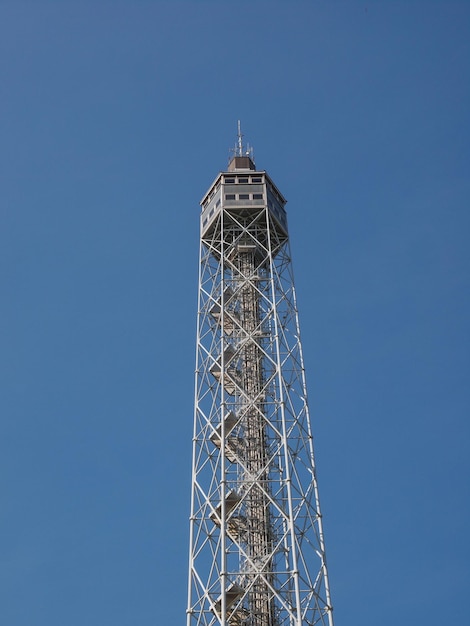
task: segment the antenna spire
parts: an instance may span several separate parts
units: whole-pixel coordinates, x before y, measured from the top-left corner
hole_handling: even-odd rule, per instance
[[[238,122],[238,156],[243,156],[243,136],[241,132],[241,123],[239,119]]]
[[[243,138],[244,136],[241,130],[241,122],[242,121],[238,120],[237,131],[237,142],[235,143],[235,147],[230,150],[231,155],[229,159],[229,164],[234,158],[243,157],[248,157],[253,163],[253,168],[254,170],[253,151],[253,147],[247,143],[246,146],[243,143]]]

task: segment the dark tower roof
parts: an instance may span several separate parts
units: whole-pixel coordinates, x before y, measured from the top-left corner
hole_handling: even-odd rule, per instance
[[[228,171],[243,170],[251,170],[255,171],[256,169],[254,162],[250,156],[234,156],[230,161],[228,167]]]

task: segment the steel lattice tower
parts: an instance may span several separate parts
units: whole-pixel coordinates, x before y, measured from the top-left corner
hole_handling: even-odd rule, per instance
[[[187,626],[333,626],[333,622],[306,389],[284,199],[266,172],[255,169],[251,151],[244,149],[239,128],[238,143],[227,170],[219,174],[202,201],[194,425]]]

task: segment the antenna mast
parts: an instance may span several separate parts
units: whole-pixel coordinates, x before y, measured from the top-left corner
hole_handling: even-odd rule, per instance
[[[241,123],[239,119],[238,122],[238,156],[243,156],[243,141],[242,143],[243,136],[241,132]]]
[[[244,135],[241,130],[241,123],[238,119],[237,130],[237,140],[234,147],[230,150],[229,163],[235,158],[243,157],[247,157],[253,161],[253,165],[254,167],[254,162],[253,147],[247,143],[244,147],[243,140]]]

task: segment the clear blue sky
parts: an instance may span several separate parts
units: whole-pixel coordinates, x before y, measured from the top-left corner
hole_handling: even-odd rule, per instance
[[[198,248],[198,202],[218,171],[225,168],[239,118],[260,169],[266,169],[286,196],[312,412],[336,626],[374,626],[463,624],[468,620],[469,558],[469,395],[470,2],[440,1],[187,1],[0,1],[0,622],[6,626],[178,626],[185,622]]]

